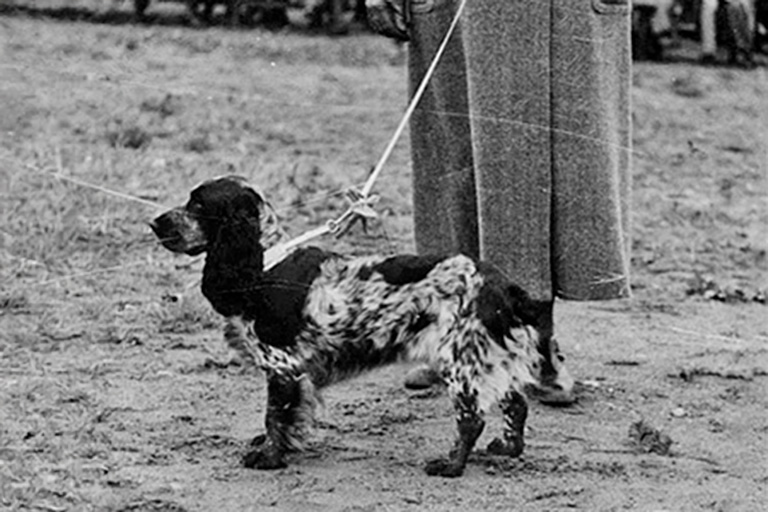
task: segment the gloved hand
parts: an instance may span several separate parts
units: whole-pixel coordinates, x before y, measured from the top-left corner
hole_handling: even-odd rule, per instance
[[[365,0],[368,22],[370,26],[374,31],[387,37],[393,38],[400,41],[409,41],[408,26],[410,15],[408,11],[410,0]]]

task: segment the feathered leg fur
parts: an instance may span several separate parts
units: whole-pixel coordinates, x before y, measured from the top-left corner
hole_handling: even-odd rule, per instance
[[[462,390],[457,393],[451,398],[457,415],[458,436],[447,458],[436,459],[428,462],[425,468],[426,473],[432,476],[457,477],[462,475],[466,466],[467,460],[477,440],[484,430],[485,422],[478,408],[477,393],[469,388],[469,385],[464,385]]]
[[[500,406],[503,416],[504,424],[503,437],[494,439],[488,446],[488,451],[493,454],[514,457],[518,457],[523,453],[524,447],[524,430],[528,412],[528,407],[525,399],[523,395],[515,390],[511,390],[500,400]]]
[[[307,376],[301,373],[271,371],[268,376],[267,396],[267,411],[265,417],[266,436],[257,437],[252,444],[254,448],[244,456],[243,463],[246,467],[262,469],[276,469],[286,467],[284,457],[287,452],[301,449],[314,414],[314,392]]]

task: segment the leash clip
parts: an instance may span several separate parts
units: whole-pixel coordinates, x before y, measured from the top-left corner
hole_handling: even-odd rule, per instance
[[[369,219],[377,219],[379,216],[374,207],[378,202],[381,197],[375,194],[368,196],[363,195],[363,193],[353,188],[346,190],[346,196],[350,204],[346,211],[338,218],[327,223],[328,231],[337,237],[341,237],[350,230],[353,226],[359,222],[361,223],[365,232],[367,232],[367,223]]]

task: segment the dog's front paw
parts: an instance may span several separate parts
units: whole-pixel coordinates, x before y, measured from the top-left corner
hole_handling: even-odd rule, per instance
[[[524,452],[524,442],[522,438],[516,439],[503,440],[499,438],[495,438],[487,447],[488,454],[513,457],[519,457]]]
[[[258,448],[248,452],[243,458],[243,464],[246,468],[253,469],[269,470],[274,469],[280,469],[288,466],[283,457],[283,454],[272,446],[266,446],[268,447]]]
[[[425,466],[425,472],[430,476],[439,476],[452,478],[462,476],[464,469],[464,465],[457,462],[451,459],[436,459],[427,462]]]

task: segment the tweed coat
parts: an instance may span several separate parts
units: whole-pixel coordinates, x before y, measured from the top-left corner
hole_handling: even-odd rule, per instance
[[[493,262],[537,299],[600,300],[629,295],[628,217],[630,149],[630,0],[469,0],[459,25],[410,123],[414,184],[414,215],[417,250],[421,253],[461,252]],[[413,6],[409,60],[409,80],[412,90],[419,84],[452,18],[459,0],[415,0]]]

